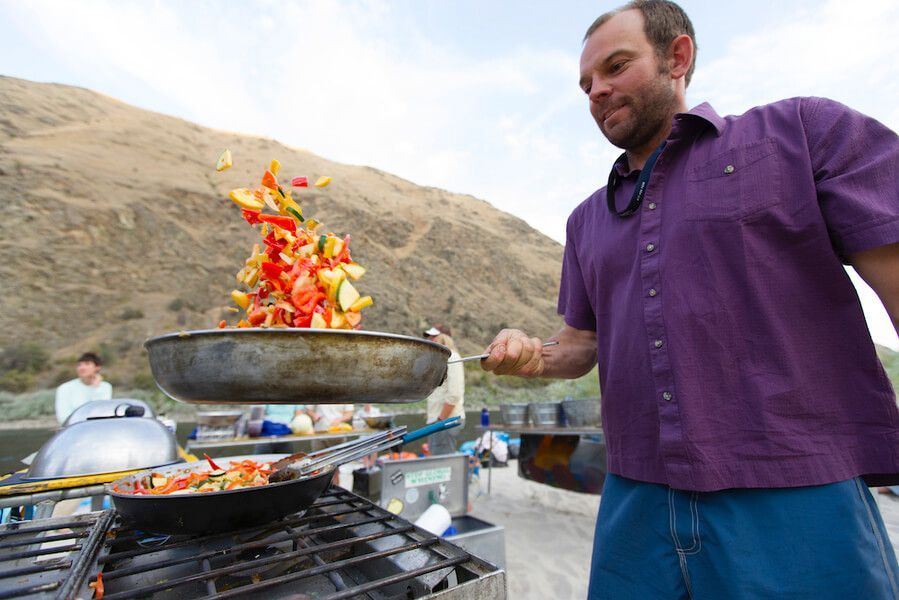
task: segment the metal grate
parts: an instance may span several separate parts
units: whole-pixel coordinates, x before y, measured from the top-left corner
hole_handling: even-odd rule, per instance
[[[0,526],[0,598],[24,597],[41,598],[71,598],[89,577],[94,558],[113,520],[113,514],[109,511],[66,518],[61,518],[15,523]]]
[[[147,598],[231,598],[260,594],[267,598],[304,596],[320,600],[419,598],[489,576],[497,570],[457,547],[419,529],[365,499],[333,486],[307,512],[285,518],[275,524],[213,535],[154,537],[121,527],[112,528],[98,555],[92,574],[102,568],[106,599]],[[91,597],[85,580],[81,596]]]

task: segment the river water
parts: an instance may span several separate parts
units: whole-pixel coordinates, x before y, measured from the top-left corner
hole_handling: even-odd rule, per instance
[[[26,467],[20,460],[38,450],[55,432],[55,428],[40,428],[38,429],[0,429],[0,474],[15,471]],[[478,412],[467,412],[465,424],[458,438],[460,443],[480,437],[480,416]],[[425,416],[422,412],[417,414],[402,414],[395,417],[395,424],[407,426],[410,431],[425,425]],[[213,457],[246,453],[252,453],[252,443],[245,446],[207,451]],[[195,424],[190,422],[178,423],[176,435],[179,444],[183,447]],[[407,445],[404,449],[415,453],[420,450],[422,441],[416,441]],[[498,413],[491,413],[491,420],[495,421],[499,417]]]

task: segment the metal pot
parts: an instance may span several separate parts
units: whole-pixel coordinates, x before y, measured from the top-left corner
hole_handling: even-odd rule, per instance
[[[148,418],[155,418],[153,410],[146,402],[136,399],[112,399],[110,400],[98,400],[89,402],[78,407],[71,413],[64,423],[63,428],[76,423],[99,417],[123,417],[132,415],[127,413],[137,413],[139,408],[143,410],[142,414],[133,416],[142,416]]]
[[[156,419],[132,417],[114,417],[110,418],[96,418],[74,423],[60,430],[40,448],[24,478],[30,480],[40,480],[118,472],[173,464],[179,460],[176,441],[172,432]]]
[[[501,416],[503,424],[508,425],[524,425],[527,419],[528,404],[524,403],[513,403],[509,404],[501,404],[500,407]]]
[[[538,402],[536,403],[530,403],[528,409],[528,414],[532,425],[536,426],[555,427],[559,425],[559,417],[561,409],[561,402]]]
[[[601,421],[600,412],[600,403],[599,399],[565,399],[561,403],[565,423],[569,426],[576,427],[589,426],[599,426]]]

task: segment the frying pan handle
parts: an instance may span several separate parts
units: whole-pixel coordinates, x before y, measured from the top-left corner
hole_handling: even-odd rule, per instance
[[[403,443],[407,443],[427,436],[437,432],[452,428],[458,426],[461,422],[461,416],[456,416],[440,421],[431,424],[402,436]]]

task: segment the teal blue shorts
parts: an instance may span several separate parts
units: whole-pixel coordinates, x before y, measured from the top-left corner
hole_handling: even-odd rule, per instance
[[[707,493],[672,490],[666,486],[633,481],[609,474],[605,480],[596,528],[588,598],[592,600],[705,599],[899,599],[899,567],[875,501],[860,478],[820,486],[770,489],[738,489]]]

